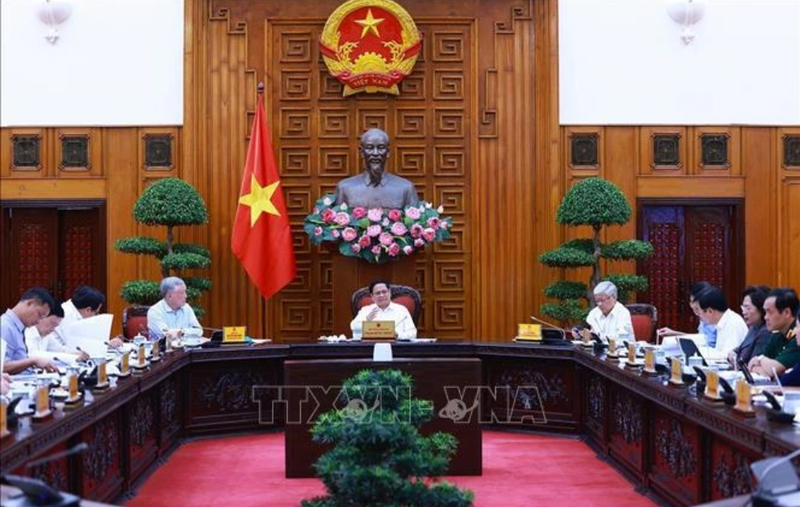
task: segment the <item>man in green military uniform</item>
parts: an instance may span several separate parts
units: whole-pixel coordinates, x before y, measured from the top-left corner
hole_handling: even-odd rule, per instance
[[[773,333],[763,355],[755,357],[751,360],[748,366],[751,371],[769,377],[782,374],[789,369],[800,363],[800,350],[796,338],[797,329],[794,317],[800,305],[797,294],[792,288],[778,288],[771,291],[764,303],[766,327]]]

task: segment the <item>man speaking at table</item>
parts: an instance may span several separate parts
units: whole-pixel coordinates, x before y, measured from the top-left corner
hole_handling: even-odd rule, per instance
[[[395,321],[395,335],[397,339],[404,340],[416,338],[417,330],[408,309],[404,306],[391,301],[391,292],[389,283],[383,280],[377,280],[370,283],[369,290],[374,303],[363,307],[352,321],[350,325],[354,338],[360,338],[362,334],[362,326],[365,321]]]

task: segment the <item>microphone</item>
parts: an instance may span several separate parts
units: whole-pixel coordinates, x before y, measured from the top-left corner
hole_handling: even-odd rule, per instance
[[[59,507],[76,507],[80,505],[80,498],[74,495],[59,491],[37,478],[9,474],[2,477],[3,482],[16,487],[22,491],[24,497],[17,505],[29,505]],[[90,447],[87,443],[80,443],[67,450],[30,462],[24,468],[29,469],[51,461],[84,451]]]
[[[29,469],[42,464],[58,459],[86,451],[90,447],[86,442],[77,444],[69,449],[32,461],[27,464],[25,468]]]
[[[800,479],[790,461],[800,455],[800,448],[785,456],[769,458],[753,463],[750,467],[758,478],[758,486],[751,496],[753,507],[763,507],[785,505],[780,497],[784,495],[790,495],[794,498],[786,498],[786,500],[796,500],[795,496],[800,496]],[[776,479],[768,483],[766,479],[775,470],[781,472]]]
[[[531,315],[530,319],[536,322],[546,326],[559,332],[562,340],[566,340],[566,331],[562,328],[553,324],[540,319],[535,316]]]

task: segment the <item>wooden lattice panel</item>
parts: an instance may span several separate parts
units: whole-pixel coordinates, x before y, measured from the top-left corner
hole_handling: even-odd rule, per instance
[[[415,262],[417,288],[425,298],[419,328],[440,337],[466,337],[471,310],[464,293],[469,285],[468,254],[468,205],[471,126],[471,84],[469,79],[472,47],[470,24],[462,21],[451,24],[418,23],[425,42],[414,72],[401,83],[399,96],[362,94],[344,99],[341,85],[329,75],[318,51],[318,40],[324,22],[278,21],[268,25],[268,47],[265,64],[272,81],[269,111],[274,132],[276,158],[280,161],[280,171],[298,259],[298,278],[277,297],[275,333],[286,341],[302,340],[333,331],[333,263],[331,249],[311,247],[302,230],[303,220],[318,197],[334,189],[338,181],[363,170],[357,143],[362,132],[370,128],[381,128],[389,134],[393,148],[386,170],[414,181],[421,198],[444,206],[446,215],[454,218],[453,239],[438,245]]]

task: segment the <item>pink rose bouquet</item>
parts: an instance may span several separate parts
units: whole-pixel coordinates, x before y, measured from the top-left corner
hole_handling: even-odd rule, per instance
[[[408,256],[434,242],[447,240],[451,236],[452,218],[441,216],[443,209],[424,202],[401,209],[389,209],[357,207],[350,208],[344,204],[334,205],[335,199],[332,193],[318,200],[315,204],[311,213],[305,218],[304,229],[312,243],[318,245],[324,242],[338,243],[339,252],[343,255],[360,257],[371,263],[381,263]]]

